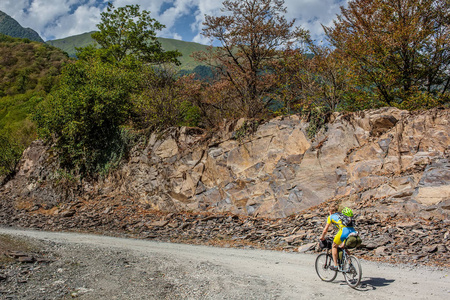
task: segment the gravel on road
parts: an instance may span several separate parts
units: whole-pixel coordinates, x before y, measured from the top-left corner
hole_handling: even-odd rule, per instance
[[[363,274],[362,283],[356,290],[347,286],[340,274],[333,283],[322,282],[315,273],[314,266],[316,255],[254,249],[239,249],[157,242],[139,239],[121,238],[96,235],[0,228],[0,234],[23,240],[35,246],[29,256],[34,256],[30,262],[15,262],[2,263],[0,270],[0,299],[187,299],[381,299],[448,299],[450,295],[450,284],[449,269],[409,265],[392,265],[366,261],[362,261]]]

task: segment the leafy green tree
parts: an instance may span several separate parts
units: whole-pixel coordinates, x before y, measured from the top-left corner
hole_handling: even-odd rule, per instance
[[[145,128],[155,130],[159,130],[174,126],[198,126],[201,118],[201,113],[198,107],[185,99],[184,95],[190,88],[183,79],[187,77],[179,78],[176,72],[173,68],[159,68],[156,70],[146,66],[142,71],[140,75],[141,92],[133,95],[132,102],[133,125],[139,128]]]
[[[137,88],[138,77],[140,72],[140,64],[131,58],[126,59],[119,63],[112,64],[103,62],[99,57],[92,57],[87,60],[79,60],[64,67],[59,84],[41,105],[37,111],[34,118],[37,123],[40,136],[54,143],[56,149],[60,152],[61,165],[72,171],[85,175],[94,175],[100,173],[104,168],[121,150],[123,146],[121,139],[122,126],[129,120],[130,102],[131,95]]]
[[[148,111],[145,106],[137,109],[137,105],[154,102],[146,100],[146,96],[163,101],[164,105],[159,107],[170,108],[171,102],[164,103],[173,96],[170,89],[162,89],[160,94],[146,93],[147,75],[157,77],[153,63],[178,63],[179,51],[164,51],[155,36],[155,32],[165,26],[150,17],[149,12],[139,10],[139,5],[130,5],[116,9],[110,3],[106,12],[102,14],[102,22],[97,25],[100,31],[91,36],[101,45],[100,50],[93,46],[77,49],[78,62],[67,64],[64,68],[58,85],[51,93],[37,111],[34,118],[37,122],[39,135],[53,143],[59,154],[61,166],[66,168],[72,173],[87,176],[95,176],[106,171],[111,164],[120,161],[121,155],[126,154],[127,136],[125,128],[134,121],[138,121],[161,124],[160,120],[154,121],[153,106]],[[156,112],[156,119],[160,118],[164,124],[166,114]],[[145,115],[146,110],[151,113]],[[150,118],[145,118],[150,114]]]
[[[115,9],[113,5],[109,3],[106,12],[101,13],[101,22],[97,26],[99,31],[92,34],[92,38],[105,50],[114,57],[115,60],[119,62],[129,55],[133,56],[137,59],[149,63],[163,63],[167,62],[172,63],[179,64],[177,57],[181,56],[181,53],[177,51],[164,51],[161,46],[156,37],[156,32],[166,27],[154,19],[150,17],[150,12],[144,10],[141,12],[138,5],[129,5]]]

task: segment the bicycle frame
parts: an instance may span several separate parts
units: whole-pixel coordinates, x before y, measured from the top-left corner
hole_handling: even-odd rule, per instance
[[[343,248],[338,248],[338,257],[337,259],[339,268],[337,271],[342,273],[346,273],[349,271],[348,269],[344,270],[343,268],[346,264],[348,261],[349,253],[348,255],[347,249]],[[331,257],[332,259],[332,251],[331,249],[327,249],[327,255],[328,253]],[[339,257],[339,251],[342,251],[342,258]],[[334,263],[333,258],[330,263]]]
[[[338,257],[338,262],[340,270],[339,271],[344,273],[348,271],[349,270],[343,270],[343,268],[346,264],[348,258],[348,254],[346,249],[344,248],[340,248],[342,249],[338,249],[338,255],[339,257],[339,250],[343,251],[342,252],[342,259],[341,259]]]
[[[349,254],[348,250],[344,247],[342,248],[338,248],[338,263],[339,268],[334,273],[330,270],[330,266],[334,265],[331,249],[327,248],[326,253],[322,253],[317,257],[315,265],[317,274],[323,281],[327,281],[329,282],[335,279],[338,272],[343,274],[345,280],[350,287],[355,288],[359,285],[361,279],[362,273],[361,265],[359,261],[356,257]],[[339,257],[340,250],[342,253],[342,258]]]
[[[342,268],[344,264],[347,260],[348,255],[346,250],[345,248],[341,248],[339,249],[338,250],[338,257],[337,259],[339,268],[338,272],[344,272],[344,270],[342,270]],[[330,260],[330,265],[334,263],[332,255],[332,249],[327,249],[326,253],[330,255],[331,261]],[[340,258],[339,257],[339,251],[342,251],[342,259]],[[328,265],[328,262],[327,263]]]

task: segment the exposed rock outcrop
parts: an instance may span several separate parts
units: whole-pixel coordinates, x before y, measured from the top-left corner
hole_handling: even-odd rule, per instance
[[[371,209],[380,212],[405,216],[415,216],[419,211],[424,218],[447,218],[450,207],[450,109],[438,109],[422,112],[411,112],[390,108],[354,113],[334,113],[325,130],[320,131],[312,141],[306,134],[308,124],[295,115],[276,118],[259,125],[253,133],[245,134],[249,123],[242,120],[229,124],[221,131],[211,136],[199,129],[184,128],[168,130],[162,134],[154,134],[133,149],[127,162],[103,180],[96,182],[77,182],[58,173],[56,158],[39,140],[26,150],[15,177],[1,188],[2,195],[17,202],[33,200],[38,205],[52,206],[79,198],[115,197],[122,196],[131,197],[144,208],[171,212],[190,211],[197,212],[206,211],[216,213],[230,212],[236,214],[274,218],[290,216],[334,197],[352,205],[379,198],[378,205]]]

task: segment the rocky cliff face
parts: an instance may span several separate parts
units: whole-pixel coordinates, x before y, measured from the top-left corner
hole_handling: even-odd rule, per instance
[[[289,216],[333,198],[342,201],[346,204],[362,207],[366,203],[367,209],[385,216],[416,216],[420,211],[420,216],[426,218],[448,218],[450,205],[450,109],[437,109],[424,112],[411,112],[390,108],[355,113],[334,114],[326,129],[318,133],[314,139],[308,139],[306,132],[308,124],[296,116],[280,117],[258,125],[242,120],[229,124],[220,132],[211,136],[199,129],[185,128],[169,130],[162,134],[154,134],[133,149],[127,162],[106,178],[97,182],[77,182],[61,175],[56,168],[56,159],[48,148],[38,141],[25,151],[15,176],[1,187],[1,193],[17,203],[33,201],[42,206],[52,207],[62,202],[79,198],[87,199],[126,196],[132,198],[145,208],[172,212],[187,211],[231,212],[237,214],[275,218]]]

